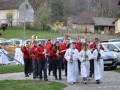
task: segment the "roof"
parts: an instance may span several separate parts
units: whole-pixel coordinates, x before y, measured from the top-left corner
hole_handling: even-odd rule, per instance
[[[117,19],[113,18],[106,18],[98,17],[94,17],[93,19],[96,26],[114,26],[113,22]]]
[[[0,0],[0,10],[15,9],[18,9],[20,5],[25,1],[23,0]]]
[[[93,18],[94,14],[94,13],[87,11],[89,12],[83,12],[76,16],[72,16],[72,22],[75,24],[94,24]]]

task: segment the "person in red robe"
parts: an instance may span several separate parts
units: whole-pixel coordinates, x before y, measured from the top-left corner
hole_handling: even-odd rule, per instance
[[[29,73],[31,73],[31,69],[30,71],[31,67],[31,63],[30,50],[30,42],[28,41],[27,43],[26,41],[26,45],[22,47],[22,51],[24,60],[24,69],[25,77],[29,77]]]
[[[40,76],[39,79],[42,80],[43,79],[42,76],[43,75],[42,72],[43,70],[44,74],[44,80],[47,81],[48,81],[47,76],[47,61],[46,54],[45,45],[45,41],[41,41],[41,44],[39,45],[38,46],[35,50],[35,52],[37,56],[38,64],[39,76]]]
[[[65,76],[67,76],[67,62],[64,57],[65,54],[68,48],[70,42],[69,39],[64,39],[63,43],[60,44],[60,50],[62,62],[62,69],[64,70],[65,68]]]
[[[59,43],[58,40],[53,46],[52,51],[51,49],[51,53],[53,61],[53,72],[56,80],[58,80],[57,72],[57,68],[59,72],[59,80],[62,80],[61,75],[61,71],[62,67],[61,69],[62,65],[61,54],[60,52]]]
[[[33,77],[35,80],[38,76],[38,67],[37,56],[35,52],[35,50],[37,47],[37,41],[33,41],[33,44],[30,49],[30,53],[32,60],[33,72]]]

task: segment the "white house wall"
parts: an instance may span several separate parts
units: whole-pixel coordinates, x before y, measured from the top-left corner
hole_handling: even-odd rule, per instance
[[[18,10],[17,9],[14,9],[10,10],[0,10],[0,25],[3,23],[7,23],[7,15],[8,13],[12,13],[13,15],[13,25],[15,25],[18,21]]]
[[[23,23],[24,21],[25,20],[25,22],[33,22],[34,21],[34,11],[31,5],[28,2],[24,2],[20,5],[20,7],[19,7],[19,21],[20,23]],[[28,9],[26,10],[26,4],[28,4]],[[24,19],[25,18],[25,19]]]

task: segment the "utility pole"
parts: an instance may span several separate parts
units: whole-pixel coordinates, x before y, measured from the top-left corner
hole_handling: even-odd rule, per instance
[[[26,38],[26,8],[27,0],[25,0],[24,3],[25,3],[24,6],[24,41]]]

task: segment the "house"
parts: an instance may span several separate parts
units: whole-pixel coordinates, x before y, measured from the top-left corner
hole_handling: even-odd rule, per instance
[[[86,28],[88,30],[86,31],[93,33],[108,34],[114,34],[115,32],[115,24],[114,26],[113,21],[116,19],[114,18],[108,18],[98,17],[86,16],[88,15],[85,16],[83,15],[79,17],[77,16],[73,16],[72,18],[73,30],[75,30],[77,32],[83,32],[81,33],[85,32]]]
[[[93,19],[95,24],[94,29],[95,27],[95,33],[108,34],[114,34],[115,32],[115,24],[114,26],[113,21],[116,19],[114,18],[108,18],[98,17],[94,17]]]
[[[71,16],[72,20],[72,22],[73,26],[72,26],[74,31],[82,33],[85,32],[86,29],[88,32],[94,33],[94,22],[92,18],[92,14],[90,12],[88,15],[88,12],[84,12],[76,16]]]
[[[15,26],[19,26],[23,25],[24,21],[30,24],[33,23],[34,19],[34,11],[28,0],[0,0],[0,25],[4,23],[7,23],[9,25],[13,24],[11,25]]]
[[[115,20],[114,20],[113,24],[115,25],[115,33],[120,33],[120,18]]]

